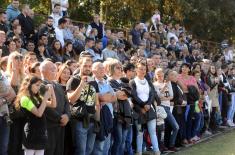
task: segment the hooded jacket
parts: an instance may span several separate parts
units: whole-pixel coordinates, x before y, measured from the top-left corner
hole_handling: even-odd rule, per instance
[[[15,8],[10,4],[10,6],[9,4],[6,10],[7,18],[7,20],[11,22],[13,19],[18,18],[16,17],[20,14],[20,10]]]

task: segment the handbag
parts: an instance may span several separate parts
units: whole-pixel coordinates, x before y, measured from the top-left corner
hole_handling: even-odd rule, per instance
[[[71,107],[71,117],[77,119],[85,117],[88,113],[87,110],[86,106],[86,102],[88,98],[89,92],[88,94],[87,92],[86,100],[79,103],[77,103]],[[90,91],[90,86],[89,84],[88,92]]]

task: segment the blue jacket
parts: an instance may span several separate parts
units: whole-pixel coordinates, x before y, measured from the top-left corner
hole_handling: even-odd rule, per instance
[[[108,41],[108,39],[106,35],[102,38],[102,41],[103,49],[105,49],[107,45]]]
[[[7,20],[11,22],[11,21],[17,17],[20,13],[20,10],[15,8],[10,4],[10,6],[9,4],[6,10],[7,18]]]

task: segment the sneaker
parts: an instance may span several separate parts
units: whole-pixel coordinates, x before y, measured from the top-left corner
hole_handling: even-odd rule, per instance
[[[228,126],[231,127],[235,127],[235,124],[230,120],[228,120],[227,123]]]
[[[212,135],[213,134],[209,131],[207,130],[203,133],[208,136]]]

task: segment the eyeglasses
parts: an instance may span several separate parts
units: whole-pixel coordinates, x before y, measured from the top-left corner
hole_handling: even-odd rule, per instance
[[[122,67],[118,66],[114,67],[119,70],[122,70]]]
[[[15,60],[23,60],[23,56],[19,55],[20,56],[15,56]]]

